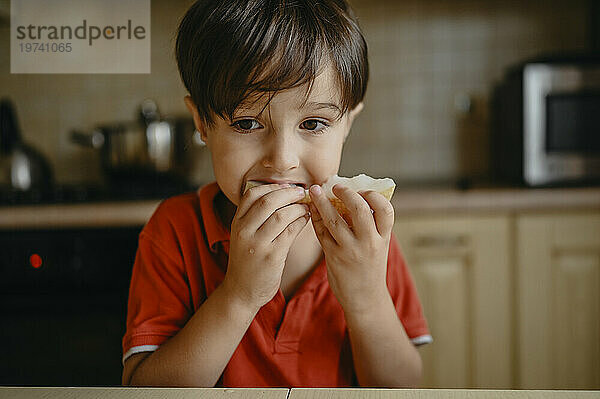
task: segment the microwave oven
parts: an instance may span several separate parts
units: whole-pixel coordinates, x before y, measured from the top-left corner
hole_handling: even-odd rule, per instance
[[[534,187],[570,185],[595,184],[600,183],[600,55],[590,55],[550,56],[525,62],[508,70],[502,83],[497,86],[492,97],[490,153],[492,175],[497,181]]]

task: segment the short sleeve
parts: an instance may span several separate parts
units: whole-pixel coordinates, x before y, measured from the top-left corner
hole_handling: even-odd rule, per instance
[[[185,324],[193,314],[193,306],[182,257],[178,255],[174,233],[170,237],[167,229],[160,232],[160,242],[151,236],[154,225],[151,220],[141,233],[132,273],[129,293],[126,332],[123,338],[123,363],[131,354],[155,350],[165,341],[176,334]]]
[[[412,276],[406,264],[395,235],[392,233],[389,246],[387,276],[387,285],[399,318],[403,325],[408,336],[415,345],[430,344],[433,340],[428,327]]]

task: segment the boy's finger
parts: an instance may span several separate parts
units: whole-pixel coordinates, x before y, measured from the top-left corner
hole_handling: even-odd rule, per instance
[[[253,232],[259,229],[261,225],[267,221],[269,217],[279,209],[292,204],[300,200],[305,194],[296,187],[279,187],[281,188],[270,191],[256,199],[250,206],[246,213],[238,217],[238,219],[249,219],[245,223],[247,229]]]
[[[334,193],[344,204],[350,214],[352,221],[352,229],[358,238],[377,233],[375,223],[371,209],[367,201],[359,194],[355,191],[339,184],[336,184],[333,188]]]
[[[270,242],[274,241],[281,233],[288,229],[291,223],[308,214],[308,206],[304,204],[292,204],[283,207],[277,210],[256,230],[255,237],[256,238],[261,241]]]
[[[282,185],[274,183],[275,184],[266,184],[253,187],[247,190],[242,194],[238,208],[236,213],[239,218],[243,217],[247,212],[252,205],[257,199],[270,192],[276,190],[284,188]]]
[[[337,245],[334,239],[331,235],[329,231],[323,223],[323,220],[319,212],[312,201],[309,205],[310,208],[311,218],[315,232],[323,248],[326,248],[334,244]]]
[[[309,215],[303,215],[288,225],[272,242],[275,247],[283,249],[287,251],[291,246],[293,242],[309,221]]]
[[[321,216],[323,224],[336,242],[340,245],[351,240],[353,238],[352,233],[346,222],[327,198],[318,185],[314,185],[309,189],[312,202]]]
[[[374,211],[373,215],[374,217],[377,230],[382,237],[389,235],[393,229],[394,221],[394,209],[391,203],[381,194],[375,191],[367,191],[359,193]]]

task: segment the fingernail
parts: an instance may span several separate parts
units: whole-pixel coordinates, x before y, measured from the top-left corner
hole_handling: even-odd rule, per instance
[[[313,185],[310,189],[312,193],[318,196],[319,195],[321,195],[322,191],[320,186],[316,185]]]

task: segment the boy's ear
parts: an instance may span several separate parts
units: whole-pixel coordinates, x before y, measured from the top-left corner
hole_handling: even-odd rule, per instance
[[[185,104],[193,118],[195,127],[196,129],[201,135],[202,140],[206,143],[206,130],[202,122],[202,119],[199,114],[197,108],[190,95],[185,95],[184,100]]]
[[[352,122],[360,112],[364,108],[364,104],[361,102],[351,111],[350,112],[350,121]]]
[[[348,129],[344,137],[344,143],[351,129],[351,127],[355,118],[362,110],[364,106],[362,102],[350,111],[348,116],[349,120],[349,124]]]
[[[350,123],[352,123],[354,119],[362,110],[364,106],[363,102],[360,102],[355,108],[351,110],[349,115],[350,121]]]

